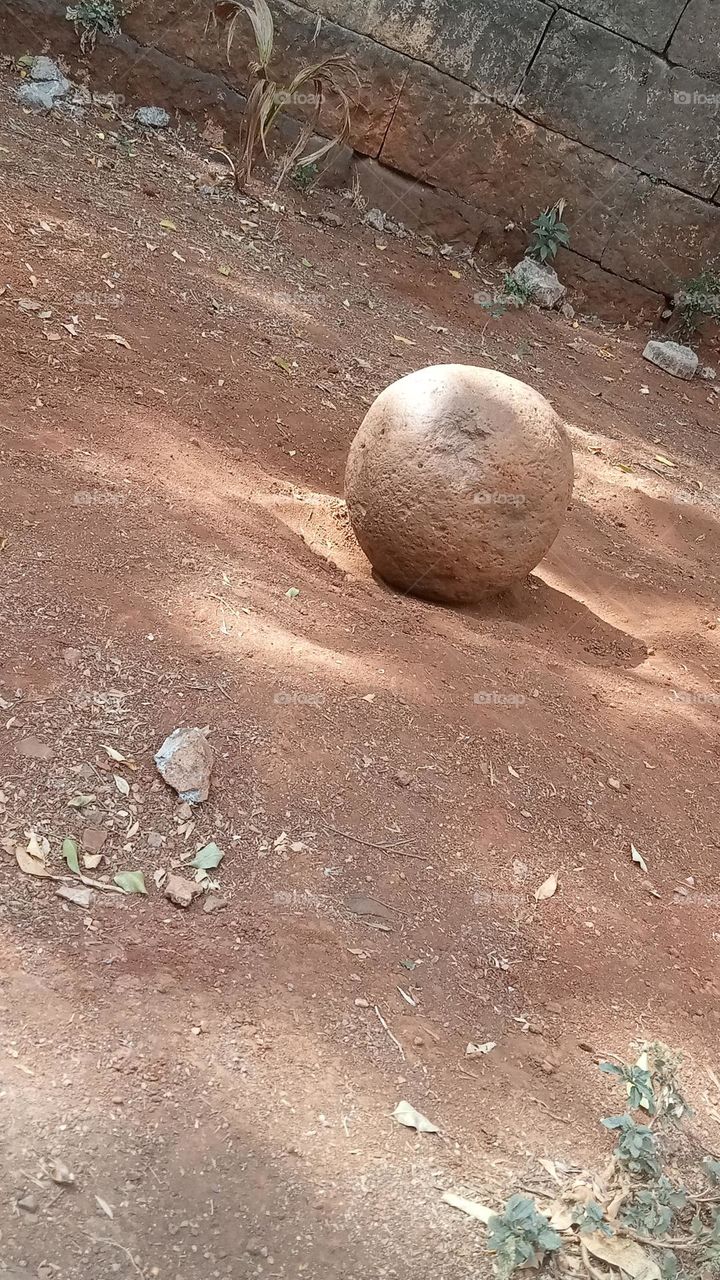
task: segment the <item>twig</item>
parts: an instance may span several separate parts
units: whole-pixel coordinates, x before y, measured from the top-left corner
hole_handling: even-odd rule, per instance
[[[415,842],[415,838],[409,838],[394,844],[382,845],[359,837],[351,833],[337,829],[324,822],[322,824],[326,831],[329,831],[346,839],[377,850],[397,853],[401,856],[405,856],[422,860],[428,860],[426,856],[406,851],[402,847],[403,845]]]
[[[138,1265],[131,1251],[121,1243],[110,1238],[96,1237],[85,1231],[81,1231],[95,1244],[106,1244],[118,1248],[124,1252],[130,1261],[137,1273],[144,1278],[144,1272]]]
[[[639,1243],[655,1248],[665,1248],[689,1251],[696,1251],[698,1247],[697,1241],[689,1241],[672,1238],[663,1240],[658,1238],[642,1236],[626,1228],[617,1227],[618,1234],[625,1236]]]
[[[391,1040],[398,1049],[403,1060],[405,1060],[405,1056],[403,1048],[400,1043],[390,1030],[377,1005],[375,1005],[374,1010],[382,1026]]]

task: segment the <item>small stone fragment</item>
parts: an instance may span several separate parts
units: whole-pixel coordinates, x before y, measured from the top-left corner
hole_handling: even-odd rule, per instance
[[[134,119],[140,124],[147,127],[156,128],[165,128],[169,126],[170,122],[170,117],[167,111],[163,108],[155,106],[139,107],[135,112]]]
[[[342,219],[334,212],[330,210],[322,210],[319,214],[319,220],[325,224],[330,226],[339,227],[342,225]]]
[[[52,748],[33,736],[21,740],[17,745],[16,749],[19,754],[31,759],[42,760],[46,761],[52,759],[54,754]]]
[[[207,894],[203,906],[204,913],[211,913],[226,908],[229,904],[228,899],[223,898],[212,894]]]
[[[563,317],[569,321],[574,319],[576,314],[575,309],[569,302],[563,302],[560,308],[560,311]]]
[[[93,899],[93,893],[90,888],[75,884],[63,884],[58,887],[55,895],[85,909],[88,909]]]
[[[166,739],[155,756],[156,766],[164,780],[179,793],[181,800],[194,805],[207,799],[209,794],[210,776],[213,764],[213,752],[204,731],[198,728],[175,729]]]
[[[186,908],[190,906],[196,896],[203,892],[202,887],[198,884],[188,880],[183,877],[170,873],[164,888],[164,895],[175,905],[182,908]]]
[[[61,82],[66,79],[57,64],[49,57],[43,55],[35,57],[30,72],[30,78],[34,81],[46,82],[50,81]]]
[[[384,232],[385,228],[385,214],[378,208],[372,208],[367,213],[363,219],[364,223],[379,232]]]
[[[17,1207],[28,1213],[37,1214],[39,1209],[39,1202],[37,1196],[33,1193],[29,1193],[16,1201]]]
[[[698,366],[698,355],[690,348],[672,341],[650,340],[643,351],[644,358],[673,376],[686,380],[691,380],[694,376]]]
[[[102,828],[89,826],[82,833],[81,839],[83,849],[89,853],[94,854],[99,853],[107,839],[108,832]]]
[[[715,369],[710,366],[704,366],[700,371],[700,377],[706,381],[714,381],[717,377],[717,373]]]
[[[565,297],[566,289],[559,279],[554,269],[546,264],[541,264],[526,256],[515,267],[511,273],[512,278],[519,284],[528,295],[529,301],[544,309],[551,309],[558,305]]]

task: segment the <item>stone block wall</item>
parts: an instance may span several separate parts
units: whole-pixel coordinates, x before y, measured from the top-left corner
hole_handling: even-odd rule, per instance
[[[528,225],[541,209],[565,197],[572,252],[562,256],[575,276],[631,287],[637,299],[647,290],[670,295],[703,268],[720,265],[720,0],[483,0],[270,0],[277,26],[277,67],[288,72],[324,53],[346,53],[356,72],[351,142],[361,183],[396,219],[515,254],[525,245]],[[242,110],[253,49],[248,27],[239,24],[230,66],[221,35],[206,32],[207,0],[136,0],[119,42],[100,41],[95,58],[130,87],[137,83],[142,61],[158,104],[212,118],[233,128]],[[59,0],[5,0],[0,10],[0,50],[13,53],[14,29],[54,12],[64,45],[72,44]]]

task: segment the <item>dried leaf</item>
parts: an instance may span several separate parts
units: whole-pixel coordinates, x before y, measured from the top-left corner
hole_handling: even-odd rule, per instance
[[[200,849],[189,865],[193,867],[205,870],[216,868],[224,858],[224,852],[222,852],[215,842],[211,842]]]
[[[111,341],[120,346],[127,349],[131,349],[129,342],[119,334],[109,333],[107,334],[100,335],[102,339]]]
[[[92,900],[93,894],[91,889],[77,884],[59,885],[55,895],[85,909],[89,907]]]
[[[395,1119],[403,1126],[416,1129],[419,1133],[436,1133],[440,1132],[433,1124],[406,1101],[400,1101],[392,1114]]]
[[[120,871],[114,877],[114,882],[125,894],[133,894],[137,893],[147,895],[147,890],[145,885],[144,876],[141,871]]]
[[[21,870],[26,874],[38,877],[53,878],[45,863],[44,858],[32,856],[22,845],[17,845],[14,851],[17,862]]]
[[[677,465],[663,455],[656,455],[654,460],[670,468],[673,468]]]
[[[103,744],[103,748],[106,752],[110,759],[118,763],[126,763],[126,757],[121,753],[111,746]]]
[[[88,807],[97,797],[93,794],[82,794],[72,797],[68,802],[69,806],[79,810]]]
[[[62,855],[66,862],[70,871],[77,875],[80,871],[78,857],[78,847],[76,841],[71,838],[67,838],[63,841],[62,850]]]
[[[496,1042],[490,1041],[481,1044],[469,1043],[466,1048],[466,1056],[478,1056],[490,1053],[496,1047]]]
[[[162,219],[159,224],[161,228],[171,231],[177,231],[177,227],[175,223],[170,219]]]
[[[556,893],[558,886],[558,879],[556,874],[553,874],[544,881],[534,893],[536,901],[542,901],[551,898]]]
[[[639,1244],[627,1238],[615,1235],[607,1236],[599,1232],[583,1234],[583,1242],[593,1256],[614,1267],[633,1280],[661,1280],[661,1272],[659,1267]]]
[[[57,1160],[50,1163],[48,1167],[48,1174],[54,1182],[60,1185],[71,1185],[75,1183],[75,1175],[64,1162]]]
[[[410,340],[403,336],[398,334],[393,334],[393,340],[401,344],[409,346],[415,346],[417,345],[414,341]]]
[[[113,776],[116,787],[119,793],[125,797],[129,796],[130,790],[130,786],[127,780],[122,775],[114,774]]]
[[[288,360],[278,356],[272,356],[272,362],[288,374],[292,374],[292,366]]]
[[[102,1198],[96,1194],[95,1197],[96,1202],[99,1208],[106,1216],[112,1220],[114,1217],[114,1213],[112,1207]]]
[[[442,1197],[443,1202],[463,1212],[469,1216],[487,1225],[498,1214],[494,1210],[477,1202],[465,1198],[448,1191]]]
[[[648,874],[648,867],[641,853],[637,850],[635,846],[631,843],[630,847],[631,851],[632,861],[638,865],[644,873]]]

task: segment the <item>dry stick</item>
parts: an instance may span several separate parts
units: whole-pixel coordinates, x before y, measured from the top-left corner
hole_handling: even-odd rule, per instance
[[[337,829],[323,822],[323,825],[326,830],[349,840],[377,850],[396,853],[400,856],[404,856],[421,860],[429,860],[426,856],[404,850],[402,847],[404,844],[413,843],[416,838],[410,838],[397,844],[383,845],[363,839],[351,833]]]
[[[405,1056],[403,1048],[400,1043],[390,1030],[377,1005],[375,1005],[374,1010],[382,1026],[391,1040],[397,1047],[403,1060],[405,1060]]]

